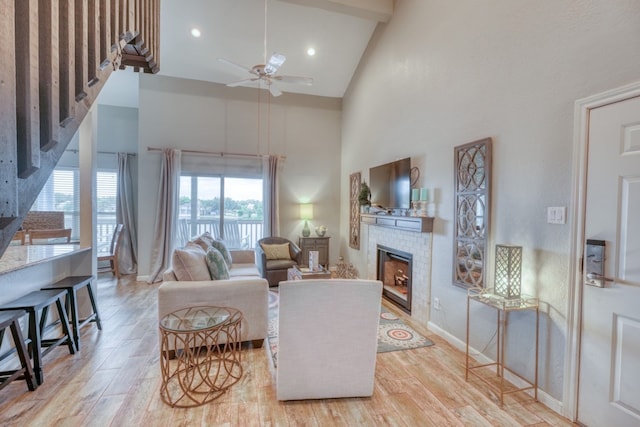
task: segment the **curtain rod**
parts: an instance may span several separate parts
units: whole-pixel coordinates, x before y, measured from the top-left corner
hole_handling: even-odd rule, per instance
[[[221,152],[213,152],[209,151],[195,150],[181,149],[180,151],[184,153],[192,154],[196,154],[209,155],[223,158],[224,157],[249,158],[256,158],[261,159],[269,156],[268,155],[254,154],[239,153]],[[159,152],[163,150],[162,148],[151,147],[147,147],[147,151],[152,152]],[[286,159],[286,156],[278,156],[279,159],[284,160]]]
[[[117,152],[99,151],[97,151],[97,154],[106,154],[115,155],[119,153]],[[71,152],[76,154],[80,151],[77,149],[66,149],[63,151],[67,152]],[[134,156],[137,156],[137,153],[124,153],[126,154]]]

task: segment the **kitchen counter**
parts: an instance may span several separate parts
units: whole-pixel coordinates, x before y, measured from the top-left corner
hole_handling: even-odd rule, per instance
[[[57,259],[80,253],[86,251],[90,251],[91,248],[82,248],[77,244],[53,244],[51,245],[31,245],[9,246],[0,259],[0,275],[4,274],[39,264],[50,262]]]

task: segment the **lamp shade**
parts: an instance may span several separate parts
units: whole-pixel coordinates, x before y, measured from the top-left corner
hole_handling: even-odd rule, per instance
[[[521,292],[522,249],[522,246],[504,245],[496,245],[495,252],[495,286],[494,293],[508,299],[520,298]]]
[[[301,204],[300,207],[300,219],[306,220],[310,220],[313,219],[313,204]]]

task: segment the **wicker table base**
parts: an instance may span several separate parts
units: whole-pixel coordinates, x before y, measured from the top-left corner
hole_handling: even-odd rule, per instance
[[[243,371],[241,363],[241,329],[242,313],[236,309],[217,307],[193,307],[176,311],[167,315],[160,321],[161,355],[160,359],[162,375],[161,396],[164,401],[173,407],[196,407],[210,402],[221,396],[224,392],[241,378]]]

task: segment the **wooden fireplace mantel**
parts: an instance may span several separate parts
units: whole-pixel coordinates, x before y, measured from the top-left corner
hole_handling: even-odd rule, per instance
[[[402,230],[417,232],[432,232],[434,217],[421,217],[399,216],[380,214],[361,214],[361,222],[369,225],[378,226]]]

